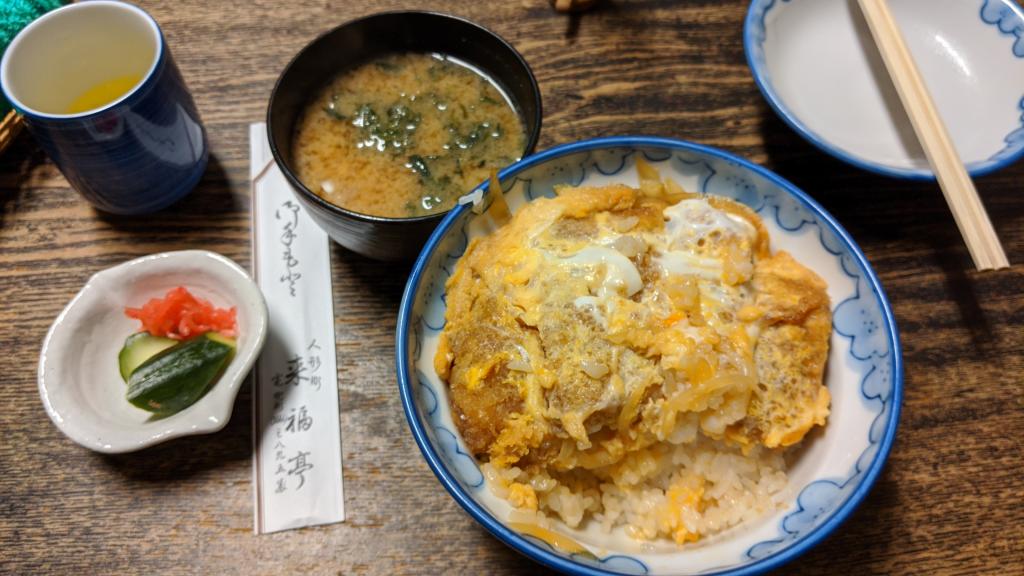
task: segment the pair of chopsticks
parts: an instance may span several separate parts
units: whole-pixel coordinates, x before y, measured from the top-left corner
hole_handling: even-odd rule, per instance
[[[858,0],[870,30],[903,105],[951,210],[977,269],[984,270],[1005,268],[1009,266],[1007,258],[971,180],[925,85],[890,10],[886,0]]]

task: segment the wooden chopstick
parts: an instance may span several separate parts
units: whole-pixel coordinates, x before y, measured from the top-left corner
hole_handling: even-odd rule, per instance
[[[886,0],[857,0],[887,69],[920,143],[933,170],[977,269],[982,270],[1005,268],[1010,265],[984,207],[942,120],[890,10]]]

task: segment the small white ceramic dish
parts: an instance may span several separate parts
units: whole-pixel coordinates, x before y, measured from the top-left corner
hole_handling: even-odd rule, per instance
[[[753,0],[745,21],[744,40],[748,62],[762,93],[781,118],[805,138],[829,154],[854,165],[887,176],[926,180],[934,177],[913,132],[855,0]],[[892,11],[961,156],[971,174],[976,176],[1002,168],[1024,155],[1024,14],[1014,0],[890,0]]]
[[[95,451],[110,453],[130,452],[180,436],[218,431],[228,422],[238,390],[263,346],[267,331],[267,310],[263,295],[244,269],[226,257],[207,251],[194,250],[155,254],[126,262],[95,274],[57,317],[44,340],[39,362],[38,385],[42,401],[50,418],[63,433],[76,442]],[[139,322],[124,315],[124,306],[140,306],[151,298],[164,296],[168,290],[180,285],[185,286],[198,297],[209,300],[217,307],[237,307],[238,338],[235,357],[212,388],[193,405],[175,414],[160,419],[130,404],[125,398],[126,386],[119,373],[118,354],[127,336],[139,330]]]

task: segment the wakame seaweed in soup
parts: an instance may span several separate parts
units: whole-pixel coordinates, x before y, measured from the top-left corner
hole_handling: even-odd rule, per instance
[[[491,170],[511,164],[521,158],[525,145],[525,134],[521,119],[501,91],[485,75],[440,54],[405,53],[384,56],[370,61],[333,79],[306,108],[298,127],[293,148],[299,178],[310,189],[329,202],[355,212],[384,217],[414,217],[449,210],[459,198],[488,177]]]

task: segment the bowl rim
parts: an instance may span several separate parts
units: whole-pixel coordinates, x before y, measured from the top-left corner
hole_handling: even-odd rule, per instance
[[[759,44],[755,30],[766,30],[765,19],[767,14],[775,4],[789,3],[789,0],[752,0],[744,17],[743,40],[745,57],[759,91],[772,109],[790,128],[819,150],[853,166],[878,175],[914,181],[936,181],[936,176],[930,168],[922,169],[897,168],[892,166],[860,157],[838,147],[809,128],[784,102],[775,91],[767,70],[767,61],[758,62],[754,57],[754,46]],[[1024,146],[1019,150],[995,161],[985,160],[975,163],[975,167],[966,167],[970,176],[978,178],[1009,166],[1024,157]],[[1019,22],[1024,23],[1024,10],[1011,0],[997,0],[1010,9]],[[765,10],[758,15],[757,9],[763,6]],[[1020,102],[1024,107],[1024,99]]]
[[[892,403],[885,434],[859,485],[829,517],[805,536],[780,551],[743,566],[712,572],[709,576],[745,576],[764,573],[787,563],[803,554],[828,536],[858,508],[879,476],[894,442],[902,403],[903,369],[899,335],[891,306],[878,278],[862,251],[849,234],[821,205],[788,181],[767,169],[740,157],[716,148],[678,139],[636,135],[593,138],[556,146],[522,160],[501,171],[498,179],[505,180],[528,168],[571,154],[605,148],[665,148],[706,154],[736,164],[761,176],[783,189],[831,227],[865,274],[865,281],[880,303],[890,348],[893,352]],[[599,576],[619,573],[574,562],[538,546],[507,527],[479,504],[459,484],[428,440],[415,401],[408,357],[409,351],[407,335],[411,326],[413,298],[427,264],[442,239],[460,215],[471,207],[461,203],[451,210],[430,236],[415,263],[403,293],[396,330],[396,367],[400,395],[406,419],[416,443],[432,471],[454,500],[471,516],[500,541],[534,561],[569,574],[585,576]],[[485,183],[475,189],[486,193],[489,184]]]
[[[492,37],[512,55],[515,60],[526,72],[533,98],[536,102],[536,112],[533,118],[522,117],[527,136],[527,140],[521,159],[530,156],[536,147],[543,124],[543,113],[541,92],[534,72],[520,52],[500,35],[486,27],[463,17],[439,11],[425,10],[391,10],[371,14],[347,21],[320,34],[301,48],[282,70],[271,91],[265,118],[268,142],[274,160],[296,192],[333,216],[376,224],[399,224],[438,221],[453,210],[408,218],[397,218],[371,215],[353,211],[329,202],[307,188],[293,172],[280,151],[272,130],[272,112],[275,99],[285,77],[302,57],[318,43],[348,27],[357,25],[370,20],[415,15],[423,15],[445,19],[476,29]]]
[[[47,415],[60,432],[79,445],[99,453],[116,454],[138,451],[179,437],[219,432],[229,422],[238,394],[245,383],[264,345],[268,332],[269,316],[264,296],[249,273],[235,261],[219,253],[201,249],[187,249],[154,253],[125,261],[95,272],[65,305],[49,327],[42,343],[36,364],[37,372],[36,379],[37,391]],[[231,291],[254,298],[250,309],[256,321],[251,330],[253,336],[245,347],[238,348],[232,361],[219,378],[232,374],[234,378],[229,382],[220,382],[223,392],[212,394],[212,388],[193,404],[163,419],[170,426],[158,434],[147,434],[137,431],[100,444],[76,420],[74,416],[55,407],[50,397],[53,391],[64,385],[47,375],[46,369],[53,355],[50,350],[51,343],[58,333],[69,329],[65,324],[65,319],[75,314],[81,314],[79,303],[107,283],[119,281],[121,276],[134,269],[144,270],[174,265],[178,262],[202,262],[197,266],[220,270],[230,277]],[[247,306],[243,300],[233,304],[238,307]]]
[[[78,2],[69,2],[40,15],[19,31],[11,41],[0,62],[0,96],[6,97],[12,108],[24,116],[41,120],[59,122],[89,120],[95,118],[137,98],[152,83],[164,61],[167,50],[165,37],[159,24],[152,15],[141,7],[123,0],[94,0],[88,3]],[[131,12],[145,20],[155,34],[156,49],[151,63],[147,68],[141,79],[126,92],[114,100],[99,107],[90,109],[77,113],[48,113],[26,105],[8,89],[8,70],[15,51],[10,49],[30,34],[32,29],[43,26],[45,21],[60,13],[69,13],[76,10],[98,9],[104,6]]]

